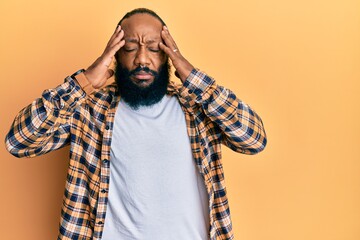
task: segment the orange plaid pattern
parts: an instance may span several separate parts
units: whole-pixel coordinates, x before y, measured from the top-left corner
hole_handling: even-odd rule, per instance
[[[17,157],[34,157],[60,148],[70,144],[70,162],[66,182],[58,239],[101,239],[106,211],[110,176],[110,145],[115,113],[120,97],[115,83],[97,91],[84,85],[78,80],[67,77],[64,83],[53,89],[44,90],[42,96],[20,111],[16,117],[10,130],[6,137],[6,146],[9,152]],[[209,213],[210,217],[209,240],[234,239],[221,159],[221,143],[237,152],[247,154],[254,154],[263,150],[266,144],[266,136],[261,119],[249,106],[237,98],[233,92],[217,84],[214,79],[202,72],[194,69],[183,84],[169,83],[167,94],[177,96],[185,115],[188,133],[191,143],[194,160],[199,171],[202,175],[209,195]]]

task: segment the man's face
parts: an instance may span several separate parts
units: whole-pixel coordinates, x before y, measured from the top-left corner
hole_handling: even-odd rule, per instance
[[[116,55],[117,61],[117,65],[115,71],[115,77],[118,87],[118,91],[123,100],[131,107],[136,110],[141,106],[150,106],[160,101],[166,93],[169,80],[169,62],[164,52],[159,49],[159,44],[162,39],[160,34],[162,29],[162,25],[160,21],[154,17],[148,14],[136,14],[122,21],[122,28],[124,31],[125,46],[120,49]]]
[[[167,60],[167,58],[164,52],[159,49],[159,44],[162,40],[161,36],[162,26],[161,22],[156,18],[148,14],[136,14],[126,19],[124,19],[121,25],[124,32],[125,45],[120,49],[117,55],[117,61],[122,67],[130,72],[141,66],[147,67],[151,70],[158,72],[160,70],[160,66],[164,65]],[[154,81],[155,77],[151,72],[140,71],[130,76],[132,82],[140,87],[145,88],[149,86]]]

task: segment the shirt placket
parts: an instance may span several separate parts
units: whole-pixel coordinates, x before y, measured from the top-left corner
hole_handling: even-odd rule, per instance
[[[101,239],[102,234],[104,226],[105,220],[106,211],[108,199],[109,186],[110,178],[110,154],[111,140],[113,128],[114,118],[117,104],[119,99],[115,99],[111,104],[110,108],[105,115],[106,117],[104,123],[101,128],[101,130],[103,133],[103,138],[101,152],[101,163],[100,180],[100,184],[98,202],[96,219],[94,229],[94,234],[93,239]]]

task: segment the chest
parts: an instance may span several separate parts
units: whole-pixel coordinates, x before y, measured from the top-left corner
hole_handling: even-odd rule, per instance
[[[138,152],[148,152],[148,154],[154,153],[171,155],[172,154],[180,154],[185,149],[190,149],[190,140],[187,131],[187,125],[184,112],[183,112],[179,103],[174,97],[164,97],[164,99],[159,103],[151,107],[142,108],[135,111],[124,103],[120,102],[115,114],[112,136],[112,148],[117,148],[121,149],[125,148],[135,153]]]

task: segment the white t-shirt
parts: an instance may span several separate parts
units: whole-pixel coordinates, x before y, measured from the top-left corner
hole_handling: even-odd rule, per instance
[[[172,239],[177,240],[209,240],[209,217],[208,194],[205,187],[203,178],[199,172],[194,161],[186,126],[185,116],[176,97],[165,95],[161,101],[150,107],[141,107],[136,111],[130,108],[126,103],[121,100],[116,112],[111,146],[110,167],[110,178],[109,195],[103,235],[102,239],[107,240],[166,240]]]

